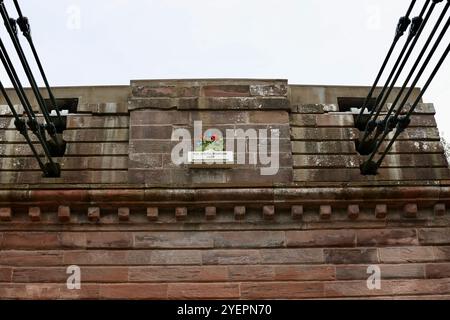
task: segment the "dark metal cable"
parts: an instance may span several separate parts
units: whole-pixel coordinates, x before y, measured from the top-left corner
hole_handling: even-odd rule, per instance
[[[422,76],[430,62],[448,30],[450,26],[450,17],[446,23],[425,61],[407,93],[398,109],[395,114],[393,121],[397,121],[402,111],[418,82]],[[384,141],[391,131],[385,130],[382,137],[378,142],[375,148],[371,154],[369,159],[363,164],[362,169],[363,173],[368,174],[372,173],[373,174],[377,172],[378,166],[374,166],[373,160],[381,146]],[[423,97],[424,92],[432,81],[428,81],[425,90],[422,90],[420,96]],[[430,79],[434,78],[434,77],[438,70],[436,67]],[[437,67],[439,67],[443,64],[442,57]],[[391,141],[392,145],[395,142],[396,138]],[[402,121],[397,124],[397,128],[400,126]],[[447,51],[444,55],[445,57],[448,53]],[[412,114],[410,109],[410,113]]]
[[[424,19],[420,16],[416,18],[416,22],[414,23],[418,29],[411,45],[391,84],[382,101],[380,102],[379,107],[372,119],[369,120],[370,124],[369,123],[366,129],[368,129],[365,133],[359,144],[360,152],[365,149],[369,149],[374,146],[374,142],[383,132],[389,125],[391,129],[395,128],[395,123],[393,126],[392,122],[387,121],[390,115],[383,120],[377,122],[377,120],[380,115],[382,110],[393,90],[418,42],[437,4],[443,1],[441,0],[433,0],[433,3]],[[423,56],[426,50],[443,18],[442,14],[440,20],[435,26],[431,37],[428,38],[425,48],[419,56],[413,68],[414,72]],[[405,85],[400,91],[390,109],[394,108],[403,93],[403,91],[409,81],[409,77]],[[369,137],[375,128],[377,129],[374,137],[368,141]],[[448,5],[444,10],[444,15],[448,8]],[[411,31],[414,32],[413,27],[411,25]]]
[[[42,160],[33,143],[30,138],[25,120],[21,119],[14,107],[1,81],[0,82],[0,90],[4,97],[6,102],[10,109],[12,114],[15,119],[14,123],[17,130],[24,138],[30,148],[42,171],[46,173],[47,169],[42,161]]]
[[[50,117],[48,110],[44,101],[42,97],[36,82],[22,48],[18,39],[17,30],[15,27],[15,20],[9,18],[5,5],[3,0],[0,0],[0,13],[3,19],[7,30],[10,36],[14,46],[18,54],[20,60],[24,68],[25,73],[29,81],[33,91],[37,99],[39,105],[41,109],[47,125],[46,129],[50,136],[57,142],[56,133],[56,128]]]
[[[399,68],[397,73],[393,80],[389,89],[380,104],[380,107],[377,112],[374,116],[373,121],[377,120],[382,110],[382,108],[386,103],[388,99],[407,63],[411,55],[414,50],[416,45],[432,14],[437,4],[443,0],[434,0],[425,18],[420,17],[417,21],[417,25],[419,28],[409,49],[402,63]]]
[[[374,92],[388,63],[397,44],[400,39],[406,31],[411,21],[409,17],[417,0],[413,0],[411,3],[405,16],[400,18],[399,22],[396,29],[396,33],[393,41],[386,57],[371,89],[363,104],[362,108],[357,120],[357,123],[362,123],[362,118],[369,102],[372,98]]]
[[[397,71],[402,71],[398,68],[402,62],[409,47],[411,47],[413,39],[418,35],[418,32],[422,24],[422,17],[429,5],[431,0],[427,0],[422,8],[421,15],[413,20],[413,22],[410,28],[410,32],[408,37],[399,56],[394,65],[391,72],[388,77],[384,86],[376,101],[375,105],[369,115],[364,136],[362,140],[361,144],[363,144],[377,126],[374,120],[371,120],[375,113],[379,115],[383,107],[381,103],[391,82]]]
[[[46,140],[45,139],[45,131],[43,125],[38,123],[34,113],[19,78],[18,77],[14,67],[6,51],[6,49],[0,37],[0,59],[3,65],[23,107],[28,117],[28,125],[39,141],[49,162],[44,172],[46,176],[58,176],[60,171],[59,167],[54,161],[52,157]]]
[[[377,162],[377,167],[380,167],[386,156],[389,152],[395,142],[402,132],[404,132],[406,128],[410,125],[412,115],[432,82],[450,52],[450,43],[446,49],[444,53],[438,63],[424,87],[405,117],[400,120],[397,126],[397,129],[393,138],[388,145],[385,151]]]
[[[14,87],[19,98],[30,121],[35,120],[35,115],[31,105],[26,95],[17,73],[8,54],[5,45],[0,37],[0,58],[11,81]]]
[[[442,22],[450,7],[450,1],[448,0],[444,8],[434,27],[423,48],[415,62],[413,66],[397,96],[395,100],[391,106],[386,116],[385,115],[385,120],[388,120],[393,112],[394,112],[396,107],[408,85],[409,82],[413,76],[426,52],[432,40],[437,33],[438,29]]]
[[[62,122],[61,114],[55,98],[52,91],[50,86],[45,72],[38,54],[36,49],[31,35],[31,31],[29,22],[28,18],[23,16],[18,0],[14,0],[14,4],[18,13],[19,17],[17,22],[24,36],[27,40],[29,44],[37,64],[44,82],[46,86],[49,96],[51,103],[57,114],[59,122]]]

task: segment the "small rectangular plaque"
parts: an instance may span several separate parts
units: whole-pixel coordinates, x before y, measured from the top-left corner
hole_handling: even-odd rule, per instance
[[[209,151],[205,152],[188,152],[188,162],[191,164],[233,164],[234,162],[234,153],[225,151]]]

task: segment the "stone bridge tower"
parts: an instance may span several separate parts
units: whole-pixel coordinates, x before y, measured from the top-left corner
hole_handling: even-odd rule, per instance
[[[359,168],[364,158],[356,152],[355,143],[361,132],[355,128],[352,106],[367,94],[368,87],[290,86],[286,80],[218,80],[132,81],[130,86],[55,88],[56,97],[77,101],[67,120],[69,129],[64,134],[68,149],[65,157],[58,159],[64,169],[60,179],[43,178],[27,146],[15,129],[7,107],[0,108],[0,299],[256,299],[441,297],[450,299],[450,219],[447,209],[450,203],[450,172],[437,129],[433,105],[424,103],[417,109],[411,126],[394,145],[377,176],[363,176]],[[260,161],[237,163],[234,158],[222,165],[175,164],[171,153],[180,141],[173,141],[173,133],[179,129],[192,134],[192,140],[198,139],[194,125],[201,121],[204,129],[235,130],[278,133],[278,149],[258,140],[256,149],[246,148],[243,152],[247,159],[256,159],[261,148],[276,150],[278,165],[275,174],[262,176],[261,171],[267,164]],[[71,290],[66,286],[68,266],[80,267],[81,290]],[[382,284],[380,290],[367,287],[368,266],[380,267]]]

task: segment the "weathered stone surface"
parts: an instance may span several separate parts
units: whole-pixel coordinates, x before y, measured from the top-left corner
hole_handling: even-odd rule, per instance
[[[212,220],[216,219],[217,215],[217,208],[215,207],[206,207],[205,210],[205,216],[207,220]]]
[[[130,209],[128,208],[119,208],[118,211],[118,216],[120,221],[125,222],[129,221],[130,217]]]
[[[28,213],[31,221],[35,222],[39,222],[41,219],[41,211],[39,207],[32,207],[30,208]]]
[[[157,208],[147,208],[147,216],[150,221],[157,221],[159,217],[159,209]]]
[[[347,211],[348,211],[348,215],[350,219],[355,220],[359,217],[360,212],[360,208],[359,205],[349,205]]]
[[[387,216],[388,210],[387,205],[383,205],[385,204],[381,205],[377,205],[375,209],[375,215],[377,219],[385,219]]]
[[[320,207],[320,218],[323,220],[327,220],[331,219],[332,209],[332,207],[328,205],[323,205],[321,206]]]
[[[295,220],[299,220],[302,219],[304,211],[304,210],[303,206],[293,206],[291,209],[292,218]]]
[[[418,208],[417,204],[406,204],[404,208],[404,213],[405,217],[410,218],[416,218],[418,213]]]
[[[60,206],[58,209],[58,218],[60,222],[69,222],[71,217],[71,212],[70,207],[66,206]]]
[[[12,217],[12,212],[11,208],[0,208],[0,221],[7,222],[11,221]]]
[[[94,222],[98,222],[100,219],[101,212],[100,208],[96,207],[92,207],[88,209],[88,217],[89,221]]]

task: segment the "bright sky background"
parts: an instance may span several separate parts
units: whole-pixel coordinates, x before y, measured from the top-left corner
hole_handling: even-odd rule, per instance
[[[411,0],[178,0],[51,0],[27,1],[21,0],[22,8],[25,15],[30,17],[33,35],[52,86],[127,84],[132,79],[189,78],[288,78],[291,84],[371,85],[392,40],[398,18],[404,14]],[[425,102],[434,102],[438,111],[438,119],[440,128],[450,140],[450,57],[425,97]],[[11,0],[5,0],[12,16],[16,16]],[[419,0],[414,12],[416,16],[425,0]],[[435,19],[447,1],[443,1],[434,15]],[[446,37],[440,52],[448,44],[450,37]],[[8,85],[2,68],[1,80]],[[1,37],[5,41],[7,37],[2,27]]]

